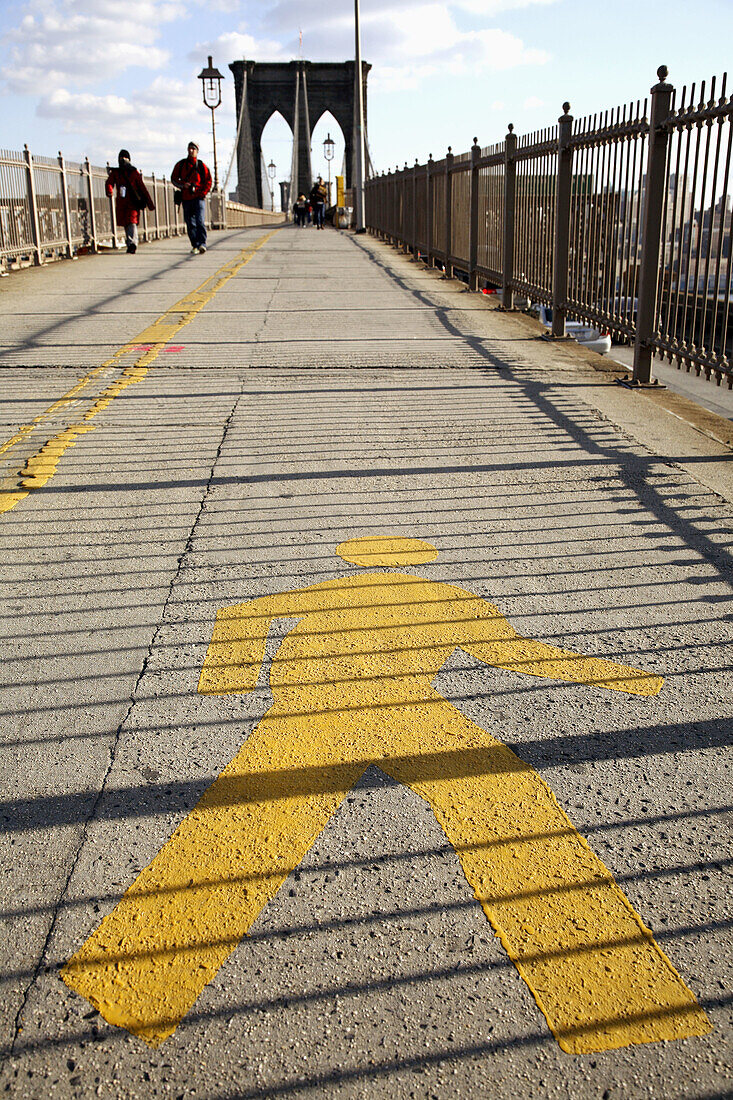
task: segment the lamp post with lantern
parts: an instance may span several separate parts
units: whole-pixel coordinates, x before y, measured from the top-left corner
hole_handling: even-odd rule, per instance
[[[274,213],[274,180],[276,173],[276,166],[273,160],[271,160],[267,167],[267,170],[270,181],[271,209]]]
[[[332,204],[331,199],[331,161],[333,160],[335,153],[335,143],[329,133],[323,143],[324,156],[328,164],[328,198],[329,208]]]
[[[364,125],[363,79],[361,48],[359,0],[354,0],[355,48],[355,86],[354,109],[354,141],[355,149],[354,166],[355,170],[353,183],[355,227],[357,233],[365,233],[364,210]]]
[[[214,190],[218,191],[218,170],[215,128],[215,110],[221,103],[221,82],[224,78],[217,68],[213,67],[212,56],[208,56],[208,66],[201,71],[198,78],[202,80],[203,104],[211,110],[212,120],[212,130],[214,165]]]

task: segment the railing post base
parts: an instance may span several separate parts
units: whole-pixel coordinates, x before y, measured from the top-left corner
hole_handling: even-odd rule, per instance
[[[616,379],[616,384],[631,390],[663,390],[667,389],[666,385],[660,382],[655,378],[647,382],[637,381],[632,377],[624,379]]]

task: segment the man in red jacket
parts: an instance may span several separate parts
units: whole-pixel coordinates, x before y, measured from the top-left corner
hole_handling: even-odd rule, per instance
[[[206,165],[198,159],[198,145],[191,141],[188,146],[188,157],[176,163],[171,176],[171,183],[181,191],[183,212],[191,245],[191,254],[206,253],[207,234],[205,224],[205,197],[211,189],[212,183],[211,173]]]
[[[105,187],[107,196],[111,197],[116,186],[117,192],[115,210],[117,224],[125,227],[127,253],[135,253],[137,246],[137,230],[140,210],[144,209],[155,210],[154,204],[140,172],[132,165],[129,151],[123,148],[118,155],[118,167],[110,169]]]

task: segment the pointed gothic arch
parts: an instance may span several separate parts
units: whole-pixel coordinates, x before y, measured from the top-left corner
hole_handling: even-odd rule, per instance
[[[334,142],[334,158],[331,162],[330,168],[331,190],[331,201],[326,206],[335,204],[335,175],[343,174],[346,145],[346,137],[339,122],[329,110],[325,110],[318,119],[312,119],[311,146],[312,171],[314,179],[320,174],[325,182],[329,179],[329,167],[323,152],[323,142],[328,134]]]
[[[259,170],[262,132],[271,117],[277,110],[289,124],[294,134],[290,194],[308,190],[312,183],[310,152],[311,136],[316,123],[325,111],[330,112],[340,125],[346,144],[347,187],[351,185],[353,175],[355,62],[321,63],[299,60],[284,63],[256,62],[243,59],[229,64],[234,77],[237,115],[240,122],[237,155],[238,174],[237,199],[249,205],[262,206],[262,188]],[[362,61],[362,76],[366,122],[366,85],[370,65]]]

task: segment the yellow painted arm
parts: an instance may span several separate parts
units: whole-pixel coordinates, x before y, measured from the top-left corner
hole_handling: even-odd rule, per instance
[[[270,625],[273,619],[291,614],[282,598],[275,596],[258,599],[245,603],[219,609],[199,681],[197,692],[207,694],[244,693],[251,692],[256,686],[264,657],[266,642]]]
[[[649,696],[657,695],[663,683],[663,678],[629,666],[618,664],[599,658],[581,655],[517,635],[507,623],[508,630],[504,638],[494,641],[470,643],[461,647],[478,659],[494,667],[525,673],[529,675],[601,687],[630,694]]]

